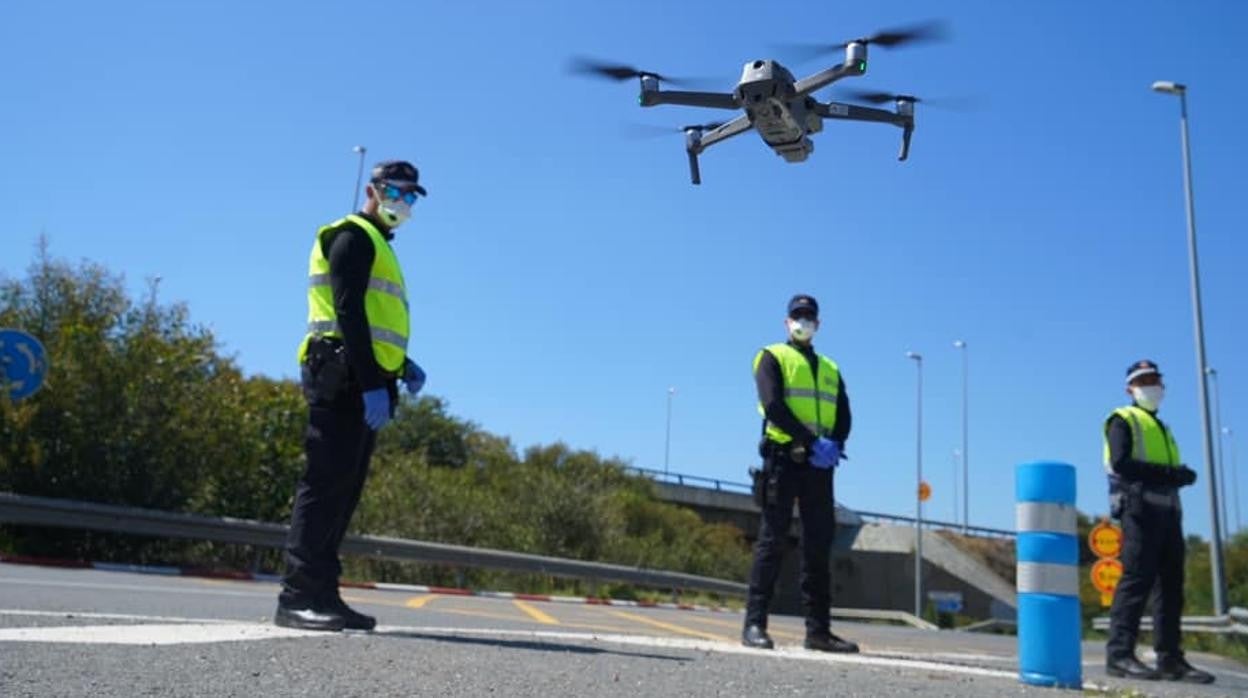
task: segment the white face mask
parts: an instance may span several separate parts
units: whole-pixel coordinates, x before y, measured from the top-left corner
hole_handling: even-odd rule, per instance
[[[786,322],[791,339],[801,342],[807,342],[811,340],[816,332],[816,321],[806,318],[794,319],[790,318]]]
[[[379,216],[388,227],[392,229],[399,226],[409,218],[411,213],[411,206],[402,200],[391,200],[383,199],[379,202],[378,209]]]
[[[1133,398],[1142,408],[1152,411],[1156,411],[1164,398],[1164,388],[1159,385],[1152,385],[1148,386],[1132,386],[1131,392]]]

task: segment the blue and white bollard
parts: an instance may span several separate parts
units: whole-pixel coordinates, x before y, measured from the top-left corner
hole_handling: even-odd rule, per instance
[[[1077,689],[1082,687],[1081,636],[1078,572],[1078,547],[1076,513],[1076,475],[1074,466],[1052,462],[1035,462],[1019,465],[1016,470],[1017,569],[1019,680],[1027,684]]]

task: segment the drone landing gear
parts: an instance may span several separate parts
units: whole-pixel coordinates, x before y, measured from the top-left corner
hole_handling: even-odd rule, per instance
[[[686,141],[686,148],[690,170],[691,182],[695,185],[700,185],[701,181],[698,157],[702,147],[701,142],[702,128],[698,127],[690,127],[685,129]]]

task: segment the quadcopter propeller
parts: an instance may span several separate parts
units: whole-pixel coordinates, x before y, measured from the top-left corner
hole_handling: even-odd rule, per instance
[[[932,20],[923,23],[882,31],[872,35],[832,45],[824,44],[793,44],[782,47],[787,52],[798,54],[803,61],[843,51],[848,44],[854,42],[888,48],[926,41],[944,40],[948,35],[947,25],[942,21]]]
[[[837,92],[846,95],[850,98],[873,104],[884,104],[899,101],[905,101],[913,103],[921,103],[927,106],[956,110],[964,110],[972,108],[971,100],[964,98],[920,98],[914,95],[855,89],[851,88],[839,88]]]
[[[618,81],[622,81],[634,78],[650,77],[674,85],[687,85],[694,81],[681,78],[675,78],[648,71],[641,70],[632,66],[626,65],[607,63],[592,59],[581,57],[572,60],[571,67],[572,72],[592,75]]]

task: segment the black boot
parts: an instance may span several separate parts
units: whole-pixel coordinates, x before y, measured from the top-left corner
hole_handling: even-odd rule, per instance
[[[1178,681],[1201,684],[1213,683],[1216,679],[1212,674],[1198,669],[1189,664],[1183,656],[1158,660],[1158,671],[1160,678],[1171,681]]]
[[[807,635],[804,642],[804,647],[810,650],[837,653],[859,653],[859,648],[857,644],[843,639],[829,632],[811,635]]]
[[[758,624],[749,624],[744,629],[742,635],[742,644],[747,647],[758,649],[774,649],[774,643],[767,633],[764,627]]]
[[[323,631],[341,631],[345,626],[346,620],[338,614],[308,607],[297,607],[285,605],[279,603],[274,618],[274,623],[279,626],[297,629]]]
[[[376,618],[359,612],[351,608],[343,601],[339,595],[335,594],[327,603],[320,605],[320,610],[340,616],[343,620],[345,629],[365,631],[372,631],[376,625]]]
[[[1123,658],[1107,658],[1106,671],[1109,676],[1124,678],[1150,680],[1156,680],[1160,678],[1160,674],[1154,669],[1144,664],[1136,656],[1131,655]]]

